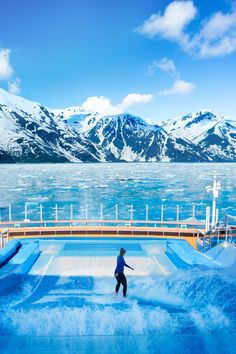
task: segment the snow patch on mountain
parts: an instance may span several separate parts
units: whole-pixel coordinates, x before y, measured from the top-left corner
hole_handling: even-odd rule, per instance
[[[163,127],[166,131],[170,133],[174,133],[175,135],[180,137],[185,138],[197,144],[202,138],[207,131],[212,128],[217,124],[225,118],[216,115],[210,111],[201,111],[196,113],[192,113],[178,118],[174,120],[169,120],[163,123]]]
[[[97,112],[93,112],[85,110],[83,107],[79,106],[72,106],[64,109],[50,109],[50,110],[56,117],[62,121],[63,121],[75,129],[83,133],[87,131],[93,127],[98,121],[103,116]]]

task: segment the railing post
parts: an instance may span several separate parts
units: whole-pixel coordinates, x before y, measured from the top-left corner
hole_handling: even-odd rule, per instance
[[[73,204],[70,204],[70,226],[72,226],[73,216],[74,218],[73,213]]]
[[[100,207],[100,215],[101,227],[103,223],[103,221],[102,223],[103,219],[103,204],[101,204]]]
[[[3,246],[3,234],[4,233],[0,232],[0,243],[1,249]]]
[[[197,231],[197,247],[199,250],[199,238],[200,240],[199,233],[199,228]]]
[[[70,219],[72,222],[73,218],[73,204],[70,204]]]
[[[40,220],[41,224],[43,220],[43,213],[42,208],[42,204],[40,204]]]
[[[55,220],[58,221],[58,206],[59,205],[55,204]]]
[[[25,216],[24,219],[27,220],[28,218],[27,204],[27,201],[25,204],[25,208],[24,212]]]
[[[215,221],[215,225],[217,225],[218,221],[219,214],[219,210],[217,207],[216,212]]]
[[[148,204],[146,204],[146,224],[148,224],[149,214],[148,216],[149,213]]]
[[[115,207],[116,213],[115,219],[116,217],[116,225],[118,225],[118,206],[116,203]]]
[[[165,221],[164,220],[164,207],[165,206],[161,205],[161,222]]]
[[[85,209],[85,213],[86,227],[88,223],[88,204],[86,204]]]
[[[208,205],[206,208],[206,213],[205,228],[205,232],[209,231],[210,225],[210,208]]]
[[[11,204],[8,205],[9,213],[9,222],[13,221],[12,220],[12,213]]]
[[[193,204],[192,209],[192,215],[193,221],[195,218],[195,213],[196,211],[195,204]]]
[[[176,210],[176,222],[179,222],[179,214],[180,210],[179,209],[179,205],[177,205]]]
[[[133,204],[131,204],[130,207],[130,223],[132,226],[133,218]]]

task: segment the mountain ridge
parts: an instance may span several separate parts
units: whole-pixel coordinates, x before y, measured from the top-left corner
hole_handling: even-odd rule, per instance
[[[223,162],[236,161],[236,122],[227,118],[217,115],[211,111],[205,110],[194,113],[190,113],[179,118],[165,121],[158,124],[149,124],[143,119],[129,113],[103,116],[97,112],[86,111],[82,106],[72,106],[65,109],[51,109],[38,103],[11,94],[0,88],[0,163],[9,162],[100,162],[141,161],[200,162],[212,162],[216,161]]]

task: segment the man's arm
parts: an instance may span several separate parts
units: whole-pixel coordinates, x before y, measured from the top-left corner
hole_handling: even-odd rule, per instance
[[[125,263],[124,265],[132,270],[134,270],[132,267]]]

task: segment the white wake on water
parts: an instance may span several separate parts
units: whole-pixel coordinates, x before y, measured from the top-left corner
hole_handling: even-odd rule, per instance
[[[89,291],[75,294],[68,291],[68,286],[72,281],[68,276],[67,281],[59,279],[60,291],[64,293],[64,298],[58,303],[58,299],[53,290],[52,302],[39,304],[27,303],[17,307],[12,307],[8,310],[3,305],[1,310],[0,329],[1,334],[44,336],[89,335],[156,334],[176,334],[188,331],[195,332],[213,331],[220,328],[224,330],[235,330],[236,286],[234,278],[230,277],[225,274],[216,274],[211,271],[204,272],[196,271],[179,272],[168,277],[155,275],[147,277],[129,277],[128,299],[124,300],[111,295],[114,285],[114,280],[110,278],[94,278],[93,289]],[[66,300],[70,300],[69,306]],[[70,301],[73,296],[74,302]],[[78,301],[82,298],[84,302]]]

